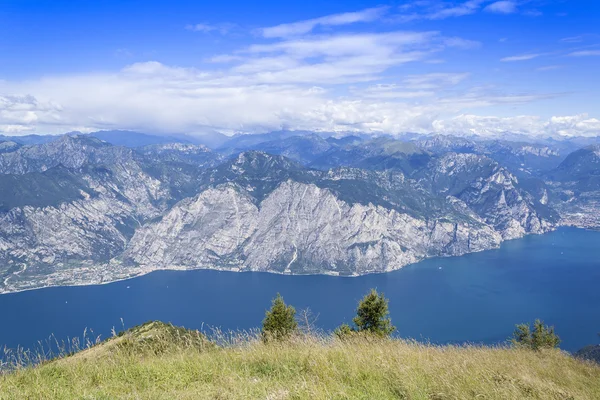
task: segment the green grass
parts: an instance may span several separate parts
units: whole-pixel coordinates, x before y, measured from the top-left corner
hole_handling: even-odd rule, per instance
[[[377,340],[361,337],[340,341],[328,336],[314,335],[299,336],[287,342],[265,344],[255,335],[218,336],[219,346],[210,342],[201,334],[153,322],[142,326],[71,356],[32,367],[21,368],[0,377],[0,399],[320,399],[600,399],[600,367],[594,364],[582,362],[559,350],[537,352],[512,348],[433,346],[397,340]]]

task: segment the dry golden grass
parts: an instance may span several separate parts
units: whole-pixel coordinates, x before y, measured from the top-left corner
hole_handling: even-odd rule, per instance
[[[151,325],[142,333],[113,339],[79,354],[35,367],[22,368],[0,377],[0,399],[312,399],[575,399],[600,399],[600,366],[576,360],[567,354],[556,350],[538,352],[511,348],[432,346],[397,340],[374,340],[359,336],[343,342],[327,336],[300,336],[287,342],[266,344],[251,335],[225,338],[226,346],[214,346],[182,331],[164,331],[164,325]]]

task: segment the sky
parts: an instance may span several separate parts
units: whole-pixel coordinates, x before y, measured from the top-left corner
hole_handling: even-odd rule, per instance
[[[386,2],[348,0],[287,2],[277,1],[158,1],[0,0],[0,133],[16,135],[121,129],[160,134],[255,133],[282,130],[386,134],[421,133],[500,135],[511,133],[547,136],[600,136],[600,2],[593,0],[417,0]]]

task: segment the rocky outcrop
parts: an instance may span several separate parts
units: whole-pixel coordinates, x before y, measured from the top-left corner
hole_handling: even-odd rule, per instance
[[[421,180],[422,184],[429,186],[431,190],[442,195],[454,197],[462,202],[502,235],[504,240],[517,238],[530,233],[543,233],[554,228],[558,217],[538,199],[519,186],[519,179],[506,169],[493,160],[481,155],[460,153],[448,153],[436,159],[425,172]]]
[[[288,180],[282,183],[258,205],[254,204],[250,195],[241,188],[228,184],[206,190],[194,198],[183,201],[167,213],[159,222],[148,224],[136,232],[124,254],[125,261],[156,267],[216,268],[293,273],[326,273],[352,275],[395,270],[429,256],[443,256],[456,255],[497,247],[501,240],[500,235],[487,225],[475,222],[471,223],[436,220],[430,221],[422,220],[379,206],[347,203],[338,199],[331,191],[317,186]]]

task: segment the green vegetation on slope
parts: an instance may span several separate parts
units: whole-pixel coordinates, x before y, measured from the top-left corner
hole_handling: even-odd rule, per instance
[[[247,399],[476,399],[600,399],[600,367],[580,361],[558,350],[533,351],[516,348],[503,348],[436,346],[358,335],[343,341],[328,337],[298,336],[286,342],[277,341],[264,343],[259,336],[232,339],[225,347],[206,346],[204,341],[168,341],[183,335],[169,333],[174,328],[161,324],[152,324],[137,332],[129,332],[78,354],[33,368],[26,368],[0,377],[0,399]],[[129,335],[129,343],[144,344],[140,346],[118,345]],[[188,338],[199,337],[189,332]]]
[[[273,298],[271,309],[266,312],[263,324],[262,333],[264,341],[275,340],[283,340],[288,338],[298,330],[298,324],[295,318],[296,312],[294,307],[286,305],[279,292],[274,300]]]

